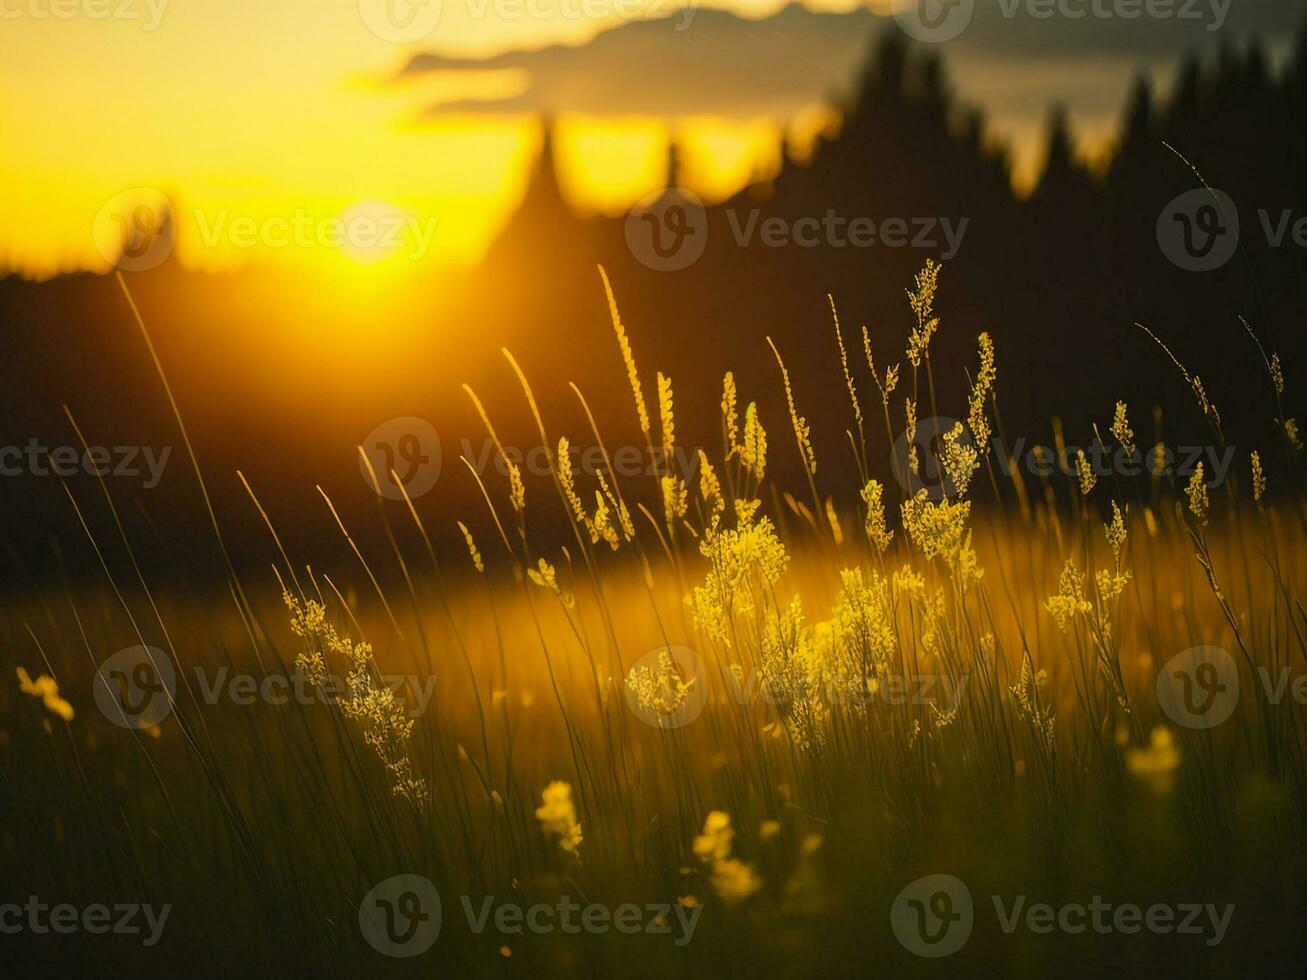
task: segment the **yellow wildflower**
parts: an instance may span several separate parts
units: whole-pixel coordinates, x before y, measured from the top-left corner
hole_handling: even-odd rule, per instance
[[[697,625],[714,638],[731,645],[731,616],[752,612],[758,597],[775,585],[788,565],[789,557],[770,520],[764,517],[754,523],[748,502],[737,501],[738,527],[705,537],[699,543],[700,553],[712,563],[703,584],[694,588],[690,601]]]
[[[576,491],[574,475],[571,460],[569,443],[566,437],[560,437],[558,444],[558,473],[559,481],[563,494],[569,505],[578,524],[590,529],[590,522],[580,498]]]
[[[928,357],[928,347],[940,321],[932,314],[938,283],[938,279],[943,267],[929,258],[923,270],[915,276],[915,289],[909,291],[909,301],[915,317],[916,323],[910,334],[907,352],[907,357],[914,368],[918,367],[924,357]]]
[[[1018,713],[1027,722],[1039,745],[1047,753],[1051,753],[1055,744],[1055,720],[1051,709],[1044,706],[1039,691],[1047,681],[1047,673],[1043,670],[1035,671],[1031,656],[1027,650],[1023,658],[1021,673],[1017,684],[1011,687],[1010,691],[1017,704]]]
[[[520,513],[524,511],[525,503],[525,490],[520,469],[516,464],[509,460],[505,460],[510,482],[510,502],[515,511]]]
[[[549,783],[542,793],[542,806],[536,809],[535,816],[547,834],[558,838],[558,846],[573,858],[579,859],[579,847],[583,841],[582,829],[577,819],[575,807],[572,798],[572,789],[569,783],[555,780]]]
[[[313,600],[300,600],[288,592],[283,592],[283,599],[290,613],[292,630],[307,643],[294,662],[316,685],[327,680],[325,654],[329,652],[343,659],[348,666],[344,696],[340,703],[341,713],[362,726],[364,740],[378,755],[390,776],[393,792],[419,809],[424,808],[429,796],[425,781],[415,776],[406,750],[414,726],[403,701],[396,698],[390,687],[377,683],[380,676],[370,643],[354,641],[338,632],[328,619],[323,605]]]
[[[922,489],[912,498],[904,502],[901,508],[903,525],[909,538],[928,560],[941,555],[951,564],[955,562],[969,538],[966,526],[970,511],[970,501],[944,501],[930,502],[927,491]]]
[[[1188,499],[1190,509],[1195,519],[1199,525],[1206,525],[1210,507],[1210,502],[1205,479],[1204,464],[1199,462],[1187,485],[1185,492]]]
[[[675,714],[683,705],[696,679],[692,678],[687,682],[683,679],[679,667],[672,659],[668,651],[664,649],[659,653],[656,669],[648,666],[633,667],[628,674],[626,684],[635,695],[641,707],[654,712],[661,717]]]
[[[1174,786],[1175,774],[1181,760],[1181,753],[1170,730],[1162,726],[1157,726],[1151,732],[1149,745],[1145,748],[1129,748],[1126,753],[1127,767],[1132,775],[1147,782],[1158,792],[1166,793]]]
[[[746,469],[750,471],[758,481],[762,480],[765,473],[767,449],[767,440],[766,433],[758,418],[756,403],[750,402],[746,409],[742,443],[738,448],[740,458]]]
[[[698,450],[698,466],[700,474],[699,487],[701,496],[713,514],[718,514],[725,510],[725,501],[722,495],[720,480],[703,449]]]
[[[483,561],[470,530],[460,520],[457,523],[465,539],[472,561],[477,572],[484,572],[484,565]]]
[[[759,668],[769,698],[775,705],[788,733],[796,746],[804,750],[823,743],[825,736],[824,722],[829,713],[821,698],[825,664],[810,631],[806,628],[801,602],[796,596],[784,610],[767,609],[764,618]]]
[[[1083,450],[1077,450],[1076,469],[1081,493],[1086,496],[1093,490],[1097,482],[1097,476],[1090,465]]]
[[[806,419],[798,414],[790,378],[788,371],[774,343],[768,337],[768,342],[775,356],[781,372],[788,408],[801,458],[809,475],[816,475],[817,463],[811,442],[810,427]]]
[[[660,485],[662,493],[665,516],[669,527],[677,523],[685,514],[688,508],[688,488],[684,480],[672,474],[665,474],[660,479]]]
[[[986,402],[990,395],[996,378],[994,347],[992,340],[987,332],[982,332],[978,339],[980,359],[980,366],[970,394],[968,418],[968,424],[977,446],[984,447],[989,441],[991,432],[986,412]]]
[[[626,370],[628,381],[632,391],[641,430],[648,441],[650,437],[650,423],[634,357],[626,332],[622,323],[614,295],[605,271],[601,265],[600,270],[609,306],[610,316]]]
[[[971,480],[979,466],[979,455],[974,446],[963,442],[965,434],[962,422],[957,422],[954,426],[943,438],[944,445],[941,462],[952,487],[953,494],[957,496],[965,495]]]
[[[737,393],[733,373],[728,371],[724,376],[721,409],[724,439],[728,458],[738,451],[738,428]]]
[[[17,667],[17,676],[21,692],[41,700],[45,708],[66,722],[71,721],[74,716],[74,711],[70,703],[60,696],[59,687],[53,677],[43,674],[33,680],[23,667]]]
[[[1068,630],[1077,614],[1086,615],[1092,611],[1092,604],[1084,597],[1084,578],[1072,560],[1068,560],[1060,574],[1058,593],[1046,600],[1045,606],[1054,617],[1059,628],[1064,632]]]
[[[1122,512],[1114,500],[1112,504],[1113,516],[1111,521],[1104,525],[1106,539],[1113,553],[1115,564],[1119,569],[1121,562],[1123,549],[1127,538],[1127,530]]]
[[[885,370],[883,382],[877,371],[873,357],[868,329],[864,324],[862,328],[862,336],[865,356],[872,376],[880,391],[883,406],[888,410],[889,397],[896,388],[900,369],[898,363]]]
[[[884,553],[892,542],[893,532],[887,528],[883,502],[883,487],[877,480],[870,480],[860,493],[861,498],[866,506],[865,530],[868,537],[880,553]]]
[[[853,378],[849,367],[847,353],[844,343],[834,300],[832,295],[828,294],[828,300],[830,304],[842,369],[847,389],[851,402],[856,423],[861,432],[863,417]]]
[[[572,608],[574,600],[571,594],[560,587],[557,581],[556,572],[553,566],[543,558],[539,558],[535,569],[527,569],[528,576],[533,583],[552,592],[566,608]]]
[[[1127,454],[1133,455],[1136,450],[1134,435],[1129,423],[1126,402],[1118,401],[1115,406],[1114,416],[1110,431],[1122,447],[1126,450]]]
[[[729,815],[722,811],[712,811],[706,819],[703,831],[693,842],[694,853],[710,870],[710,880],[719,897],[729,903],[739,902],[756,893],[761,887],[761,881],[751,866],[732,856],[734,833]]]

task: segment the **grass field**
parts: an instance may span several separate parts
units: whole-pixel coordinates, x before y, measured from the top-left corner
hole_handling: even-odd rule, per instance
[[[692,476],[664,469],[649,488],[592,482],[553,459],[552,495],[487,475],[482,513],[436,515],[405,501],[382,511],[417,543],[336,582],[285,555],[276,569],[233,576],[230,592],[197,598],[172,591],[150,573],[5,602],[0,627],[10,679],[0,692],[2,943],[20,971],[202,975],[668,976],[963,976],[1296,974],[1307,877],[1304,846],[1307,536],[1293,423],[1283,410],[1256,461],[1240,447],[1226,477],[1075,472],[1031,477],[984,453],[1001,407],[1002,357],[982,338],[970,378],[932,377],[933,275],[928,267],[910,292],[914,327],[905,359],[887,372],[846,329],[831,374],[850,389],[849,440],[864,486],[824,497],[796,392],[832,379],[792,379],[775,355],[791,418],[763,433],[755,410],[724,384],[721,445],[703,453]],[[646,447],[661,459],[678,458],[671,381],[644,382],[614,306],[614,321]],[[1137,459],[1150,454],[1130,405],[1100,423],[1102,444]],[[951,405],[966,401],[965,421],[928,441],[913,430],[935,411],[936,386]],[[570,545],[541,552],[527,529],[536,513],[569,522]],[[806,483],[774,487],[766,455],[798,452]],[[908,430],[897,481],[876,482],[888,435]],[[419,543],[460,520],[469,550],[437,553]],[[1194,411],[1224,450],[1220,416],[1194,378]],[[539,418],[542,444],[601,438],[601,432],[559,434]],[[88,530],[100,547],[123,548],[113,524]],[[1266,380],[1280,405],[1283,372],[1271,353]],[[63,929],[36,903],[72,905]],[[118,929],[124,904],[150,905]]]

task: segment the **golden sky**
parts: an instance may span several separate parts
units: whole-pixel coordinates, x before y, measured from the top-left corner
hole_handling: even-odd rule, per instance
[[[500,113],[422,116],[433,101],[511,95],[525,84],[520,72],[470,72],[394,80],[400,69],[419,51],[481,57],[519,48],[582,44],[607,28],[644,17],[676,15],[687,0],[418,0],[288,0],[0,0],[0,99],[0,265],[41,277],[72,268],[103,268],[104,206],[127,188],[167,194],[179,214],[177,252],[184,264],[221,269],[251,261],[328,259],[348,265],[384,268],[376,259],[416,254],[436,262],[474,261],[518,197],[538,145],[538,127],[525,116]],[[616,212],[661,185],[668,127],[656,119],[562,113],[557,123],[563,187],[579,208]],[[678,118],[675,132],[690,148],[687,183],[707,199],[725,195],[774,162],[777,118]],[[438,8],[438,27],[416,42],[386,40],[370,27],[388,2],[419,18]],[[394,219],[396,250],[338,241],[339,223],[360,215]],[[768,0],[729,0],[728,8],[752,18],[774,14],[782,4]],[[1130,77],[1128,59],[1111,66],[1112,88],[1104,104],[1118,105]],[[1009,131],[1035,144],[1034,113],[1010,120]],[[998,87],[1028,88],[1027,80],[981,69],[972,78],[994,78]],[[847,9],[851,4],[834,0],[820,9]]]
[[[384,202],[413,215],[430,235],[433,259],[474,259],[519,189],[537,145],[537,128],[525,120],[493,117],[414,122],[431,89],[382,84],[420,46],[385,41],[366,28],[357,0],[148,0],[43,0],[4,0],[8,19],[0,21],[6,58],[0,59],[3,118],[0,139],[0,263],[35,275],[106,264],[95,248],[92,226],[104,202],[128,187],[158,188],[180,211],[178,253],[186,264],[217,268],[256,259],[302,258],[294,235],[246,244],[233,220],[299,219],[318,229],[359,203]],[[617,208],[657,186],[662,177],[663,127],[647,122],[563,121],[559,152],[576,166],[564,168],[570,189],[584,207]],[[637,3],[573,0],[554,16],[493,16],[494,7],[445,0],[435,40],[444,49],[483,53],[516,43],[581,42],[618,17],[594,18],[591,11],[639,12]],[[749,175],[754,150],[766,150],[765,127],[708,126],[714,168],[700,166],[698,176],[708,185],[738,183]],[[124,5],[136,19],[91,17],[91,13]],[[479,85],[488,92],[503,79],[485,79]],[[75,16],[54,16],[62,1]]]

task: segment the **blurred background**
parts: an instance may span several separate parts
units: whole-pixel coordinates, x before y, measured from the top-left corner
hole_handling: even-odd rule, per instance
[[[1003,437],[1050,443],[1054,415],[1081,446],[1124,399],[1138,421],[1160,405],[1164,432],[1138,430],[1142,445],[1212,440],[1182,376],[1135,322],[1148,324],[1204,382],[1235,446],[1258,446],[1275,431],[1260,357],[1237,317],[1274,338],[1291,374],[1305,352],[1300,317],[1306,280],[1307,37],[1297,5],[1265,0],[1136,5],[995,3],[691,5],[680,0],[456,0],[197,4],[160,0],[54,8],[29,0],[6,9],[0,166],[1,443],[11,449],[0,485],[2,576],[14,586],[99,568],[60,480],[32,458],[79,442],[69,416],[128,473],[105,478],[137,543],[189,579],[220,577],[223,568],[164,387],[113,271],[120,269],[148,327],[237,560],[267,567],[273,547],[235,471],[247,476],[293,555],[340,556],[339,530],[315,486],[322,486],[352,530],[375,526],[376,498],[359,465],[358,446],[398,464],[439,547],[463,546],[454,520],[489,526],[466,456],[494,493],[505,487],[463,383],[479,394],[505,445],[527,454],[541,442],[503,348],[511,349],[538,397],[552,442],[565,433],[582,451],[595,442],[571,381],[585,394],[609,450],[643,445],[597,266],[608,273],[651,400],[655,370],[672,373],[682,447],[717,447],[722,373],[734,370],[743,402],[758,401],[779,481],[802,482],[770,336],[787,360],[800,410],[812,422],[823,496],[859,485],[843,432],[852,424],[827,293],[834,299],[850,354],[859,360],[864,323],[880,368],[899,362],[913,321],[904,292],[927,259],[944,261],[933,359],[940,414],[961,416],[979,330],[996,340]],[[66,485],[90,522],[108,519],[92,474],[77,472]],[[877,418],[867,428],[884,479],[889,442]],[[1186,159],[1224,196],[1218,211]],[[528,496],[548,481],[528,465]]]

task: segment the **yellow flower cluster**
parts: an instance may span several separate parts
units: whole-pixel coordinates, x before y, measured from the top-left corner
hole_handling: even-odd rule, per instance
[[[23,667],[17,667],[17,676],[21,692],[40,700],[46,709],[66,722],[71,721],[74,716],[74,711],[70,703],[61,696],[57,682],[49,675],[40,675],[34,681]]]
[[[806,750],[825,741],[825,724],[830,711],[822,699],[825,663],[805,623],[801,602],[796,596],[784,610],[768,609],[764,617],[759,666],[769,700],[776,706],[786,730],[796,747]]]
[[[1134,441],[1134,434],[1129,423],[1126,402],[1118,401],[1115,406],[1114,417],[1110,431],[1119,444],[1131,455],[1137,450]]]
[[[817,463],[811,441],[811,433],[810,426],[806,419],[798,413],[790,377],[782,358],[774,343],[768,337],[768,342],[772,349],[780,369],[788,408],[801,458],[809,475],[816,475]]]
[[[625,512],[624,505],[613,498],[601,471],[599,477],[601,489],[595,491],[595,510],[593,516],[588,514],[577,492],[570,456],[570,446],[566,437],[561,437],[558,446],[558,474],[561,490],[578,524],[586,529],[592,545],[604,541],[616,552],[621,542],[617,527],[612,520],[613,511]],[[623,520],[623,531],[629,522],[629,514]],[[633,535],[633,527],[631,533],[625,536],[628,541]]]
[[[1122,561],[1124,547],[1127,537],[1127,530],[1123,514],[1116,502],[1112,501],[1113,516],[1111,521],[1105,525],[1105,533],[1109,546],[1113,552],[1114,560],[1119,569]]]
[[[1123,568],[1124,558],[1124,548],[1128,534],[1123,514],[1116,502],[1112,501],[1113,518],[1104,525],[1105,535],[1113,554],[1113,568],[1100,570],[1095,575],[1095,582],[1100,601],[1105,602],[1118,597],[1130,580],[1130,573]]]
[[[738,444],[738,426],[737,393],[733,373],[728,371],[725,375],[723,381],[723,392],[721,404],[721,410],[723,429],[723,435],[726,446],[733,447]]]
[[[688,508],[688,489],[684,480],[672,471],[672,464],[675,458],[674,396],[671,380],[660,372],[657,376],[660,421],[662,433],[663,472],[660,477],[660,484],[666,521],[669,528],[675,525],[685,514]]]
[[[1129,573],[1110,569],[1100,569],[1095,574],[1095,584],[1098,595],[1102,601],[1108,601],[1117,598],[1124,590],[1130,579]]]
[[[716,472],[704,451],[699,448],[698,455],[698,465],[700,476],[699,488],[701,497],[707,506],[712,517],[712,524],[714,531],[717,522],[726,505],[722,490],[721,484]]]
[[[1206,483],[1203,463],[1199,462],[1186,487],[1185,493],[1188,499],[1190,509],[1198,525],[1206,525],[1210,507],[1210,503]]]
[[[535,569],[527,568],[527,575],[533,583],[552,592],[559,600],[565,608],[571,609],[574,604],[574,599],[571,593],[561,588],[557,581],[556,572],[553,566],[543,558],[539,558]]]
[[[987,332],[982,332],[978,338],[980,365],[969,399],[968,425],[978,446],[983,447],[989,442],[991,431],[985,409],[985,404],[991,393],[996,377],[994,346],[992,340]]]
[[[919,472],[919,455],[916,440],[917,420],[915,400],[911,399],[905,399],[905,439],[909,447],[909,468],[914,474]]]
[[[761,880],[751,866],[732,856],[734,833],[729,815],[722,811],[712,811],[706,819],[703,831],[693,842],[694,853],[710,871],[710,880],[719,897],[728,903],[737,903],[755,894],[761,887]]]
[[[621,320],[615,297],[605,271],[601,265],[600,272],[609,306],[611,320],[626,370],[628,381],[631,387],[641,430],[648,440],[650,434],[650,423],[636,364],[629,340]]]
[[[542,793],[542,804],[535,812],[536,819],[541,822],[546,833],[557,838],[559,847],[570,856],[579,860],[579,848],[583,840],[582,828],[577,819],[575,807],[572,798],[572,789],[569,783],[555,780],[549,783]]]
[[[944,445],[941,462],[951,485],[953,494],[960,497],[965,494],[976,471],[979,467],[979,454],[974,446],[965,442],[965,432],[962,422],[957,422],[954,426],[943,438]]]
[[[456,522],[464,537],[474,566],[478,573],[484,572],[485,566],[481,555],[470,531],[460,520]]]
[[[958,578],[963,588],[983,577],[983,570],[979,568],[975,551],[971,548],[971,535],[966,525],[970,512],[970,502],[943,500],[932,502],[928,499],[928,493],[924,489],[902,504],[902,522],[909,538],[928,560],[941,556]]]
[[[883,500],[883,487],[877,480],[870,480],[859,494],[866,507],[865,528],[868,538],[882,555],[892,542],[893,533],[887,526]]]
[[[1059,629],[1065,632],[1070,629],[1077,615],[1087,615],[1092,612],[1093,607],[1084,594],[1084,577],[1077,568],[1073,560],[1068,559],[1060,575],[1057,594],[1048,598],[1045,604],[1047,609],[1054,617]]]
[[[1023,659],[1021,674],[1017,684],[1010,688],[1020,715],[1029,725],[1041,749],[1047,754],[1051,754],[1055,746],[1055,721],[1052,711],[1041,703],[1040,689],[1047,683],[1047,673],[1042,669],[1036,672],[1030,655],[1027,651]]]
[[[290,613],[292,631],[306,642],[306,648],[295,658],[296,667],[318,685],[325,683],[327,677],[326,656],[328,652],[343,658],[348,666],[345,696],[340,708],[347,718],[362,724],[365,743],[374,749],[390,774],[393,792],[419,808],[424,807],[429,796],[425,780],[415,777],[406,749],[414,726],[402,701],[397,700],[389,687],[378,683],[379,677],[370,643],[353,643],[349,637],[341,635],[327,617],[324,604],[310,599],[301,600],[284,590],[283,599]]]
[[[1170,730],[1162,726],[1157,726],[1151,731],[1149,745],[1145,748],[1129,748],[1126,753],[1127,768],[1134,776],[1148,783],[1160,793],[1167,793],[1174,785],[1175,773],[1181,761],[1181,752]]]
[[[1076,468],[1081,495],[1087,495],[1095,488],[1097,481],[1097,476],[1090,465],[1083,450],[1077,450]]]
[[[873,572],[867,580],[860,568],[840,571],[842,587],[835,600],[830,621],[818,625],[815,630],[817,649],[824,651],[824,670],[828,692],[837,697],[849,698],[860,707],[865,696],[875,690],[879,678],[888,673],[890,661],[897,644],[889,596],[889,586],[885,579]]]
[[[758,418],[756,403],[750,402],[746,408],[742,442],[735,449],[743,465],[758,481],[762,480],[765,474],[767,454],[767,438],[766,433]]]
[[[872,376],[880,392],[883,406],[888,410],[889,397],[897,386],[900,368],[898,364],[886,368],[883,381],[877,371],[872,352],[868,328],[864,325],[862,329],[862,336],[865,356]]]
[[[910,335],[906,356],[915,369],[928,354],[929,345],[939,323],[939,319],[933,315],[934,300],[942,267],[932,260],[927,260],[924,269],[915,276],[914,289],[908,292],[909,302],[917,322]]]
[[[660,484],[666,521],[669,527],[675,525],[686,514],[688,507],[688,489],[684,480],[673,474],[664,474],[660,479]]]
[[[642,708],[653,712],[661,718],[675,714],[682,707],[695,682],[695,678],[685,681],[678,667],[666,649],[659,652],[656,668],[645,666],[632,667],[625,682]]]
[[[1071,560],[1067,561],[1060,575],[1057,594],[1048,598],[1045,604],[1061,631],[1068,632],[1075,626],[1078,616],[1084,618],[1099,668],[1122,709],[1129,713],[1131,709],[1125,690],[1118,648],[1113,638],[1109,603],[1119,597],[1130,580],[1130,573],[1122,567],[1121,552],[1126,536],[1123,516],[1114,504],[1113,521],[1105,526],[1108,540],[1114,551],[1113,568],[1098,570],[1094,575],[1097,602],[1091,601],[1085,594],[1085,577]]]
[[[711,636],[729,646],[731,642],[731,620],[733,615],[752,612],[762,591],[775,585],[788,565],[789,557],[770,520],[764,517],[756,521],[737,503],[738,527],[705,536],[699,543],[700,553],[712,563],[703,585],[695,587],[690,600],[696,624]]]

